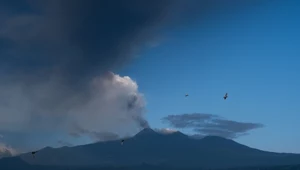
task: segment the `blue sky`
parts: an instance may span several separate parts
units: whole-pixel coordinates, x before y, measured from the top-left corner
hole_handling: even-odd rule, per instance
[[[120,75],[128,75],[138,82],[140,92],[145,94],[147,102],[147,117],[152,127],[166,127],[159,119],[170,114],[195,113],[207,113],[216,114],[231,120],[262,123],[265,127],[251,131],[250,135],[239,137],[237,141],[249,146],[265,150],[283,152],[300,152],[300,135],[296,132],[300,127],[299,123],[300,117],[299,95],[300,79],[300,60],[299,55],[300,27],[299,19],[300,13],[298,9],[300,2],[296,1],[274,1],[233,13],[224,13],[220,10],[204,21],[194,22],[179,28],[164,30],[158,46],[142,51],[137,59],[120,71]],[[229,95],[227,102],[222,99],[226,91]],[[187,98],[183,97],[187,92],[191,96]]]

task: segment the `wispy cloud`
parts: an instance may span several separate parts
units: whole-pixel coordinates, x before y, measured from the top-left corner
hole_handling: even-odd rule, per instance
[[[18,151],[10,146],[4,143],[0,143],[0,158],[4,157],[8,157],[17,155],[18,153]]]
[[[201,113],[192,113],[192,114],[170,115],[167,116],[163,118],[162,119],[163,122],[168,124],[172,127],[182,129],[187,128],[192,129],[196,134],[194,135],[199,136],[203,136],[210,135],[221,136],[227,138],[236,138],[243,135],[247,135],[249,131],[257,128],[261,128],[265,126],[263,124],[257,123],[240,122],[231,120],[227,120],[217,115]]]
[[[169,128],[155,128],[154,130],[160,133],[165,134],[171,134],[178,131],[178,130],[173,129]]]

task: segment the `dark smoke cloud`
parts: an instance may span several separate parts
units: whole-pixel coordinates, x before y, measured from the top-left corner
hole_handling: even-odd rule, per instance
[[[97,142],[98,141],[109,141],[119,139],[120,137],[117,133],[109,132],[98,132],[92,131],[85,129],[82,128],[82,127],[75,125],[72,132],[68,133],[72,136],[77,138],[82,136],[86,136],[90,137],[93,141]]]
[[[233,0],[227,1],[194,0],[188,1],[176,0],[73,0],[13,0],[0,2],[0,76],[1,80],[0,87],[0,130],[18,132],[41,132],[51,129],[52,133],[74,133],[74,124],[95,134],[101,132],[136,133],[139,129],[150,126],[144,118],[145,106],[144,96],[138,91],[138,85],[128,76],[123,77],[107,71],[117,71],[137,54],[139,50],[152,43],[162,30],[169,28],[183,25],[197,19],[200,14],[200,19],[207,15],[213,15],[209,12],[222,8],[226,11],[247,7],[247,3]]]
[[[60,92],[59,88],[56,92],[56,86],[53,86],[51,82],[47,84],[37,84],[30,94],[24,88],[21,84],[13,84],[9,86],[0,86],[2,90],[0,91],[3,101],[0,105],[0,112],[1,116],[0,123],[0,131],[9,132],[39,133],[44,132],[52,134],[71,133],[79,137],[84,136],[89,136],[94,141],[116,139],[115,135],[108,135],[106,132],[116,133],[120,135],[134,134],[144,127],[149,126],[147,121],[144,119],[145,109],[145,101],[143,96],[138,90],[137,84],[129,76],[122,77],[112,73],[108,73],[100,77],[95,77],[89,84],[88,90],[92,92],[87,100],[83,100],[80,94],[76,93],[69,100],[51,103],[51,101],[47,100],[47,95],[56,95]],[[132,96],[136,96],[134,101],[131,100]],[[132,106],[128,109],[128,103]],[[74,127],[75,123],[79,128]],[[53,137],[50,134],[49,138]]]
[[[60,114],[75,110],[74,105],[77,109],[87,105],[95,99],[94,92],[90,87],[98,76],[103,77],[100,81],[115,81],[115,74],[105,72],[117,69],[131,59],[137,51],[154,37],[156,31],[162,24],[163,20],[174,3],[170,0],[139,1],[135,0],[123,1],[119,0],[109,1],[87,0],[49,0],[41,1],[35,0],[23,1],[19,0],[14,3],[6,2],[1,2],[1,10],[5,15],[1,16],[0,41],[0,75],[4,83],[0,84],[2,91],[1,97],[6,106],[17,102],[23,105],[17,108],[5,107],[12,113],[4,116],[9,120],[7,124],[12,122],[29,125],[33,128],[43,128],[59,121],[64,121],[67,116]],[[142,113],[144,108],[137,106],[143,100],[133,91],[126,94],[122,95],[122,99],[127,105],[127,113]],[[147,121],[139,114],[127,115],[142,128],[149,126]],[[29,114],[24,113],[20,118],[16,118],[21,110]],[[97,92],[101,93],[105,90],[98,87]],[[48,119],[49,123],[45,124],[42,120]],[[108,107],[114,107],[112,102]],[[53,117],[49,120],[49,113]],[[12,96],[7,102],[8,96]],[[117,86],[114,88],[123,88]],[[100,83],[102,86],[108,87]]]
[[[101,141],[107,141],[116,140],[120,138],[118,134],[111,132],[94,132],[93,135],[96,140]]]
[[[19,73],[24,71],[32,73],[38,71],[51,72],[55,71],[63,75],[66,80],[79,83],[83,77],[97,76],[105,71],[117,68],[133,57],[133,53],[154,34],[155,28],[159,26],[167,11],[173,4],[171,0],[160,0],[148,1],[130,0],[126,1],[118,0],[109,1],[87,0],[75,0],[71,1],[63,0],[51,0],[35,1],[28,1],[27,10],[18,15],[13,15],[8,13],[9,17],[4,19],[3,24],[0,30],[1,42],[5,43],[6,50],[1,50],[2,54],[0,60],[1,65],[5,68],[13,71]]]
[[[1,18],[0,39],[0,51],[1,49],[0,65],[3,70],[19,74],[24,73],[32,73],[40,79],[44,79],[44,74],[56,74],[63,75],[64,82],[72,82],[73,86],[81,82],[87,82],[81,80],[97,76],[105,71],[116,69],[131,59],[140,47],[148,43],[155,37],[161,28],[169,26],[179,26],[185,21],[191,21],[214,13],[222,9],[226,12],[233,10],[239,10],[257,3],[257,1],[248,2],[233,0],[224,1],[220,0],[193,0],[189,1],[177,0],[114,0],[110,1],[98,0],[45,0],[41,1],[37,0],[16,0],[15,3],[2,2],[2,9],[6,15]]]
[[[166,123],[175,128],[190,128],[196,133],[194,137],[200,138],[208,135],[219,136],[227,138],[236,138],[243,135],[247,135],[249,131],[257,128],[261,128],[265,126],[261,125],[263,124],[255,123],[239,122],[225,119],[216,115],[200,113],[195,113],[191,114],[171,115],[169,115],[161,119],[165,123]]]

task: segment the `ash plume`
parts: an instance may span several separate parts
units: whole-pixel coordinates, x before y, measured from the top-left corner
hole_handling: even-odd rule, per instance
[[[121,136],[130,132],[135,133],[141,128],[150,127],[144,117],[145,109],[145,99],[138,89],[137,83],[127,76],[122,77],[109,71],[117,72],[125,64],[131,61],[140,49],[144,48],[156,38],[163,29],[181,25],[191,16],[203,15],[203,11],[226,4],[222,1],[211,3],[207,0],[201,1],[159,0],[79,0],[16,0],[14,1],[0,1],[0,8],[1,14],[0,21],[0,79],[0,131],[13,132],[42,132],[51,130],[51,134],[60,133],[71,134],[74,130],[74,124],[94,134],[99,138],[99,134],[116,133]]]

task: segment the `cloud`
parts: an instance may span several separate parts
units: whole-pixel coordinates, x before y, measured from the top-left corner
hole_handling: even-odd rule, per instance
[[[48,84],[36,85],[35,88],[24,88],[22,84],[14,84],[3,87],[1,93],[4,100],[0,103],[0,131],[8,131],[12,133],[24,132],[39,133],[46,133],[51,135],[45,137],[53,138],[53,134],[58,134],[65,133],[65,135],[72,134],[80,137],[89,136],[93,141],[108,140],[112,140],[128,134],[134,134],[144,127],[149,127],[148,123],[144,118],[146,103],[143,94],[139,92],[137,83],[127,76],[122,77],[109,71],[100,77],[95,77],[89,84],[88,92],[89,92],[88,98],[79,92],[67,100],[60,103],[48,101],[46,95],[57,95],[55,91],[57,87],[49,82]]]
[[[50,74],[54,72],[63,76],[70,85],[77,85],[82,81],[82,77],[87,79],[112,69],[117,69],[131,59],[140,47],[144,46],[156,37],[157,29],[162,25],[167,13],[172,7],[174,3],[170,0],[162,0],[147,1],[129,0],[125,2],[120,0],[109,2],[90,0],[73,0],[73,2],[57,0],[45,0],[42,3],[34,0],[24,5],[24,11],[18,15],[12,15],[8,8],[6,17],[2,21],[0,33],[1,50],[3,57],[0,57],[0,62],[5,70],[13,70],[16,74],[27,73],[32,73],[38,70],[45,74]],[[35,79],[42,79],[36,76]]]
[[[3,143],[0,143],[0,158],[4,157],[8,157],[17,155],[18,153],[16,150],[9,146]]]
[[[156,41],[160,34],[161,30],[182,25],[189,21],[200,19],[204,16],[210,15],[214,15],[216,9],[223,9],[229,11],[247,7],[255,2],[243,2],[235,0],[226,1],[196,0],[187,1],[177,0],[148,0],[144,1],[134,0],[127,0],[126,2],[121,0],[112,1],[82,0],[63,1],[63,0],[28,0],[18,4],[4,3],[0,4],[3,9],[3,14],[0,20],[1,24],[0,33],[0,68],[7,73],[16,74],[18,78],[29,79],[24,74],[30,74],[30,82],[34,80],[39,81],[46,79],[51,75],[63,77],[64,83],[68,83],[69,88],[82,87],[86,81],[106,71],[114,70],[127,63],[142,48]]]
[[[119,136],[136,133],[139,129],[150,126],[144,118],[145,102],[144,96],[139,92],[137,83],[127,76],[122,77],[109,71],[118,70],[135,56],[140,48],[144,48],[150,42],[154,41],[160,27],[167,22],[162,22],[173,4],[171,0],[140,1],[136,0],[107,2],[91,0],[77,0],[71,1],[47,0],[43,1],[30,0],[17,3],[0,2],[0,7],[3,14],[0,18],[0,76],[1,80],[0,87],[0,131],[15,133],[26,133],[31,132],[37,134],[49,132],[60,135],[73,133],[75,124],[81,128],[86,129],[89,133],[79,136],[91,136],[100,140],[111,139],[117,136],[108,133],[115,133]],[[54,134],[47,137],[53,139]]]
[[[216,7],[229,4],[223,7],[231,12],[232,3],[211,3],[207,0],[202,1],[158,0],[145,1],[131,0],[100,1],[96,0],[74,0],[70,1],[56,0],[22,0],[17,3],[0,2],[1,15],[0,20],[1,25],[0,30],[0,131],[18,134],[36,134],[35,139],[44,134],[53,134],[42,136],[45,141],[58,141],[61,137],[55,137],[63,134],[68,135],[72,133],[76,134],[75,125],[88,131],[85,135],[102,136],[97,133],[115,133],[120,136],[136,132],[141,128],[150,126],[144,118],[145,102],[143,95],[139,92],[137,83],[127,76],[123,77],[108,71],[119,71],[126,64],[143,48],[148,47],[150,43],[156,42],[162,31],[178,26],[182,26],[187,21],[195,20],[198,15],[203,15],[204,8],[206,12]],[[79,136],[85,136],[81,132]]]
[[[160,133],[165,134],[171,134],[176,132],[179,131],[174,129],[168,128],[162,128],[158,129],[160,128],[155,128],[154,130]]]
[[[261,125],[263,124],[255,123],[239,122],[225,119],[216,115],[211,114],[199,113],[195,113],[191,114],[171,115],[169,115],[161,119],[165,123],[166,123],[175,128],[189,128],[193,130],[196,134],[194,135],[197,137],[207,136],[208,135],[219,136],[227,138],[236,138],[243,135],[247,135],[249,131],[257,128],[261,128],[265,126]]]
[[[77,126],[73,126],[75,127],[71,133],[70,131],[70,135],[76,138],[83,136],[87,136],[91,138],[92,140],[96,142],[101,141],[109,141],[119,139],[120,137],[117,133],[109,132],[102,132],[90,131],[86,129],[82,129],[84,128]]]
[[[218,116],[210,114],[205,114],[193,113],[191,114],[173,115],[169,115],[166,117],[162,118],[162,120],[164,123],[168,123],[174,127],[179,128],[192,128],[196,126],[200,125],[206,122],[207,121],[209,121],[214,118],[218,118]]]
[[[119,139],[119,135],[115,133],[109,132],[98,132],[94,133],[94,136],[97,140],[102,141],[109,141]]]

